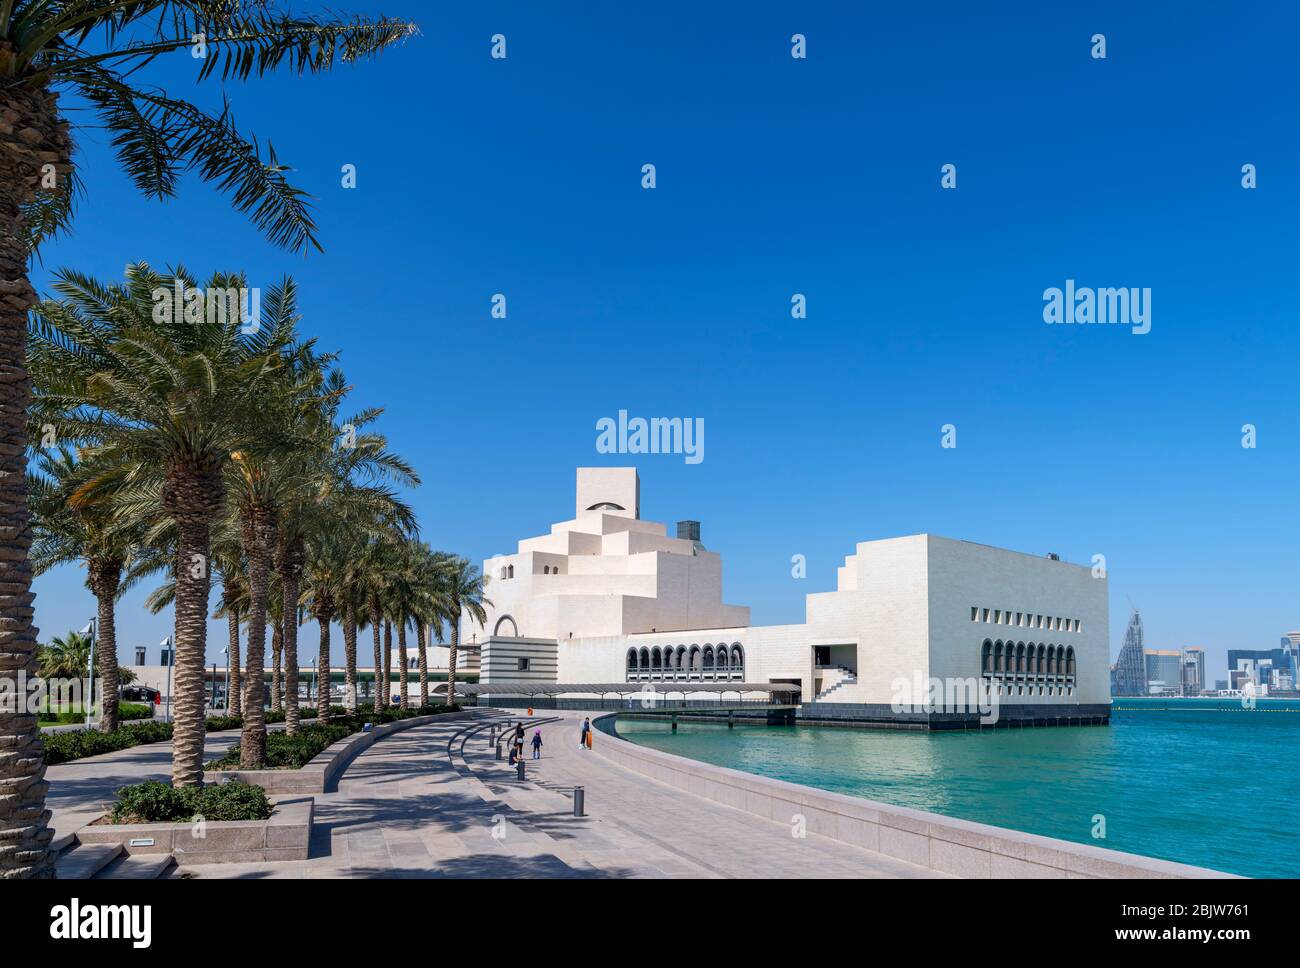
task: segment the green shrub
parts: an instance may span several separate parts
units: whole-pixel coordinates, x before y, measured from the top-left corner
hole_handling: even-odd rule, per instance
[[[116,790],[117,801],[109,815],[111,823],[138,823],[185,822],[200,817],[207,821],[263,820],[269,818],[272,808],[263,788],[245,783],[228,783],[203,787],[191,786],[178,789],[159,781],[147,781]]]
[[[119,720],[127,721],[132,720],[153,719],[153,708],[146,704],[123,702],[118,703],[118,712]]]
[[[242,718],[237,716],[221,715],[208,717],[205,721],[205,727],[207,732],[215,732],[241,728],[243,723]]]
[[[85,729],[53,734],[47,734],[44,739],[46,765],[54,765],[104,753],[130,748],[139,745],[170,740],[172,736],[172,724],[150,721],[126,725],[111,733],[104,733],[94,729]]]

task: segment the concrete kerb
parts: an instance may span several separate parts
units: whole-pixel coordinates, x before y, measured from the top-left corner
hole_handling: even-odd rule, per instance
[[[1007,829],[822,790],[691,760],[627,742],[614,733],[617,712],[593,719],[601,734],[592,748],[614,763],[673,787],[787,825],[802,821],[811,832],[947,874],[972,878],[1231,878],[1237,875]]]
[[[403,730],[432,723],[476,718],[472,711],[460,712],[413,717],[376,726],[369,732],[355,733],[336,742],[316,756],[303,767],[293,770],[221,770],[204,772],[204,782],[212,784],[234,781],[262,786],[270,794],[307,794],[331,792],[337,788],[338,778],[356,756],[381,738]]]

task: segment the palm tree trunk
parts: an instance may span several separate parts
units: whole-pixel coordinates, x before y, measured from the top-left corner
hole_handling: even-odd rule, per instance
[[[400,695],[399,708],[405,710],[408,706],[408,668],[409,664],[406,641],[406,619],[404,618],[399,622],[398,629],[399,657],[399,681]]]
[[[272,680],[272,699],[271,706],[274,713],[282,710],[283,685],[282,668],[282,624],[277,621],[274,625],[272,632],[272,651],[273,655]]]
[[[423,621],[417,621],[416,625],[417,639],[417,644],[419,652],[418,661],[420,697],[420,708],[427,707],[429,703],[428,688],[427,641],[427,627]]]
[[[242,696],[241,691],[242,681],[240,633],[240,621],[238,612],[232,608],[228,610],[228,667],[230,680],[227,703],[230,715],[238,717],[242,715]]]
[[[5,680],[10,696],[27,694],[18,688],[21,677],[35,677],[36,636],[29,559],[31,537],[25,475],[30,380],[26,363],[27,314],[37,297],[27,278],[28,257],[21,206],[33,196],[42,162],[53,162],[62,173],[72,150],[65,122],[59,120],[56,97],[36,82],[0,87],[0,117],[7,119],[0,140],[0,680]],[[48,848],[52,833],[47,824],[51,813],[44,807],[47,790],[42,736],[35,713],[22,709],[0,713],[0,879],[54,877],[53,861]],[[12,57],[12,46],[4,44],[6,57]]]
[[[241,533],[248,565],[249,597],[248,624],[248,675],[240,743],[240,763],[242,768],[255,769],[265,766],[266,733],[264,665],[270,574],[270,550],[275,541],[274,517],[262,508],[241,510]],[[279,655],[275,648],[273,635],[273,650],[276,668],[273,677],[273,690],[278,688]],[[232,635],[237,648],[238,624],[232,626]],[[279,704],[273,698],[273,709]]]
[[[385,698],[385,706],[390,703],[390,691],[392,687],[391,663],[392,649],[392,626],[390,621],[385,621],[384,628],[383,671],[383,675]]]
[[[276,564],[281,578],[283,593],[283,633],[285,696],[284,700],[286,733],[295,736],[300,730],[298,639],[298,602],[304,557],[301,540],[294,539],[284,544]]]
[[[175,654],[172,753],[172,785],[178,787],[202,784],[205,725],[205,664],[207,617],[210,588],[210,523],[220,510],[224,492],[219,474],[185,469],[169,471],[162,501],[168,514],[176,523],[178,536],[174,606],[175,618]]]
[[[382,683],[383,667],[383,652],[381,642],[381,625],[377,605],[372,602],[370,609],[370,621],[373,637],[374,663],[374,675],[373,679],[374,689],[374,713],[379,714],[386,705],[386,685]]]
[[[103,732],[114,732],[119,728],[118,697],[119,679],[115,625],[115,598],[120,583],[121,563],[113,558],[96,558],[87,562],[90,587],[97,600],[97,620],[95,649],[97,673],[100,681],[100,695],[101,717],[98,728]]]
[[[449,639],[448,674],[446,698],[447,705],[454,703],[454,692],[456,677],[457,656],[459,640],[460,602],[453,599],[449,619],[450,632]]]
[[[321,723],[328,722],[329,716],[331,671],[330,666],[330,629],[331,615],[317,615],[319,626],[319,650],[317,668],[317,720]]]
[[[357,636],[355,608],[349,604],[344,613],[343,626],[345,649],[345,690],[344,705],[350,715],[357,713]]]

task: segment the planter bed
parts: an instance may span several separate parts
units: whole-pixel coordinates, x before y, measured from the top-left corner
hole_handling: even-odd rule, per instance
[[[127,854],[171,854],[178,864],[196,864],[304,860],[308,857],[314,802],[310,797],[276,799],[270,819],[247,821],[206,822],[201,827],[189,822],[126,824],[95,823],[79,829],[75,837],[80,844],[119,844]]]

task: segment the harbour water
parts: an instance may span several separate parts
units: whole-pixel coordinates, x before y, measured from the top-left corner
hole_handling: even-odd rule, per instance
[[[1116,699],[1110,726],[942,732],[743,726],[683,721],[675,735],[665,721],[619,720],[617,732],[627,740],[689,758],[829,790],[1039,834],[1256,877],[1300,877],[1300,701],[1258,700],[1254,709],[1244,709],[1238,701]]]

